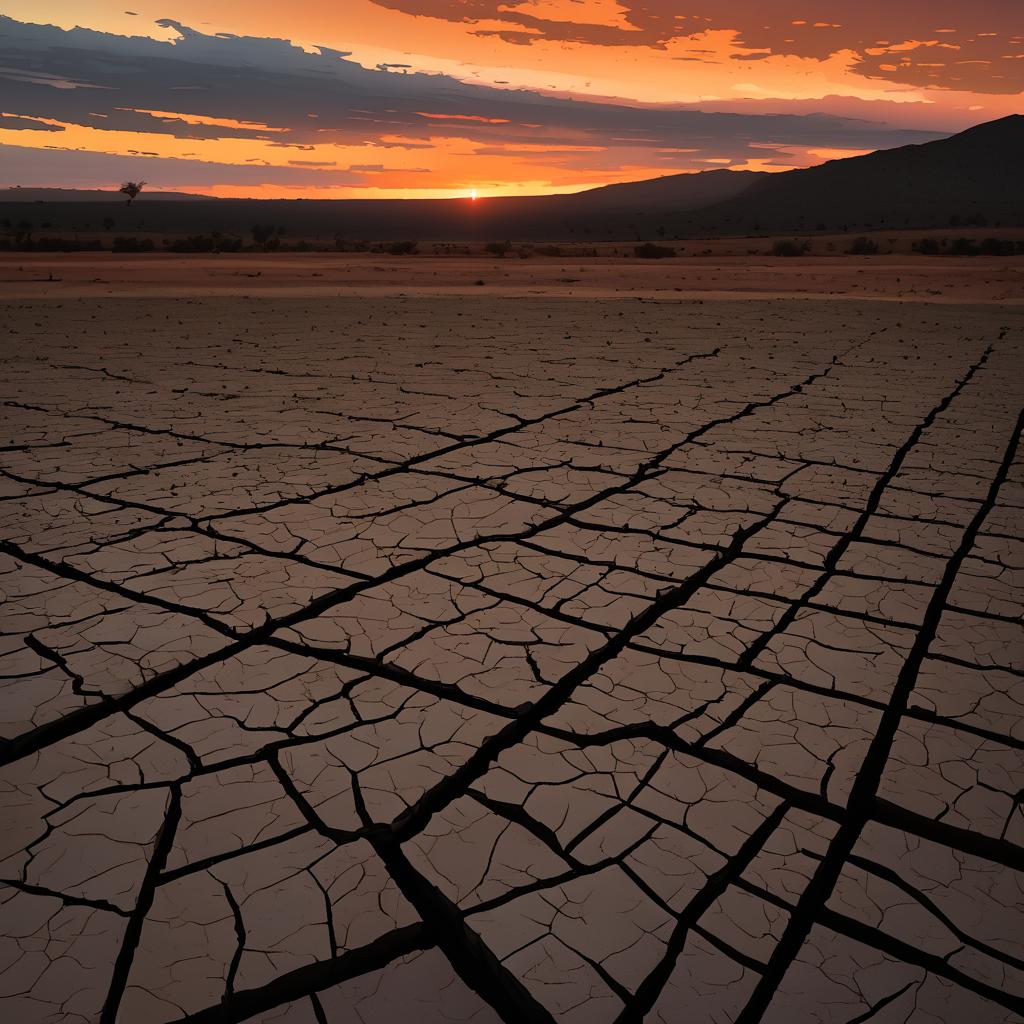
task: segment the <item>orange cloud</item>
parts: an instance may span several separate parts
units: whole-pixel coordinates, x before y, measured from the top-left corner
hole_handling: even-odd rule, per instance
[[[429,119],[438,120],[470,121],[487,124],[509,124],[510,120],[499,118],[490,118],[479,115],[426,113],[427,112],[417,111],[418,116]]]
[[[257,130],[263,132],[279,133],[288,132],[287,128],[270,126],[262,123],[245,121],[229,118],[214,117],[197,114],[152,110],[130,107],[119,107],[118,109],[149,116],[169,122],[178,121],[186,124],[219,127]]]
[[[1020,97],[1005,90],[1024,72],[1024,38],[1011,36],[985,0],[955,18],[952,0],[906,4],[882,18],[867,0],[836,0],[824,21],[806,0],[756,3],[752,0],[359,0],[295,0],[286,12],[237,0],[177,0],[178,16],[201,19],[203,32],[156,17],[166,12],[157,0],[142,0],[133,19],[118,5],[100,0],[89,9],[91,33],[34,26],[37,50],[18,55],[18,23],[6,19],[0,37],[0,79],[9,113],[0,116],[0,145],[18,152],[17,165],[0,152],[0,175],[68,175],[58,152],[92,154],[94,173],[144,177],[163,186],[224,194],[452,195],[474,187],[483,195],[557,191],[715,166],[777,170],[918,140],[911,128],[948,132],[1017,110]],[[69,27],[82,17],[80,4],[51,0],[46,17]],[[9,13],[31,17],[36,5],[12,0]],[[989,30],[969,31],[988,18]]]

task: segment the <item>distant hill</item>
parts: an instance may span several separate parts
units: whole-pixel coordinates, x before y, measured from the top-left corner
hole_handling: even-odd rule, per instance
[[[115,202],[126,203],[126,196],[114,190],[55,188],[14,187],[0,189],[0,202]],[[202,200],[209,197],[196,194],[170,191],[144,191],[134,201],[157,200],[163,201]]]
[[[686,233],[707,231],[734,233],[754,231],[815,230],[820,224],[830,230],[948,226],[954,218],[963,223],[980,218],[990,224],[1024,225],[1024,115],[1013,115],[966,130],[947,139],[897,148],[762,177],[741,194],[710,206],[682,222]]]
[[[575,205],[582,209],[656,208],[666,211],[681,211],[698,209],[740,195],[759,179],[770,177],[764,172],[733,171],[723,168],[695,173],[682,173],[634,182],[621,183],[604,186],[566,196],[554,197],[567,206]]]
[[[104,201],[66,197],[63,190],[17,190],[17,203],[0,194],[0,220],[29,221],[48,234],[99,231],[106,218],[114,220],[116,233],[182,235],[216,232],[248,239],[254,223],[283,227],[285,242],[307,240],[327,246],[335,240],[512,241],[597,241],[793,232],[942,227],[965,222],[1024,226],[1024,189],[1020,184],[1020,169],[1024,164],[1024,115],[1012,115],[937,141],[828,162],[817,167],[767,174],[720,169],[607,186],[570,195],[446,200],[221,200],[175,194],[191,200],[185,204],[158,193],[146,193],[132,206],[110,202],[115,193],[101,193]],[[25,195],[56,191],[60,198],[26,201]]]

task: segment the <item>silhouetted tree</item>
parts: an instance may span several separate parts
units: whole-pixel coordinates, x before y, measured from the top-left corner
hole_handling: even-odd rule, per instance
[[[146,184],[145,181],[134,182],[128,181],[120,187],[119,192],[128,196],[127,205],[130,205],[135,198],[140,194]]]

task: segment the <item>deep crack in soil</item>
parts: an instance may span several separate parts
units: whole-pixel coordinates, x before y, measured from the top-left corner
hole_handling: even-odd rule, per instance
[[[1007,1022],[1024,1020],[1024,647],[1022,643],[1024,314],[1012,309],[857,302],[378,296],[374,299],[69,299],[7,304],[0,446],[0,570],[3,586],[0,770],[0,999],[14,1024],[306,1024],[702,1022]]]

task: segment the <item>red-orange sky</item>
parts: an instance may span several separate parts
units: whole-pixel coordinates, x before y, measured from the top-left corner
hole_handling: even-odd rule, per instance
[[[14,0],[0,20],[0,185],[106,187],[141,177],[153,187],[228,196],[353,197],[542,193],[715,167],[776,170],[932,138],[1024,108],[1024,20],[1018,0],[858,0],[305,0],[276,5],[238,0],[146,0],[134,4],[55,0]]]

